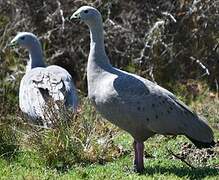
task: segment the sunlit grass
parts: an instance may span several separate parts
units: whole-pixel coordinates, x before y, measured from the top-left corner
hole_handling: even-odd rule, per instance
[[[185,159],[196,168],[192,169],[179,159],[172,156],[168,151],[168,149],[179,155],[183,152],[183,147],[191,142],[183,136],[174,137],[157,135],[149,139],[145,143],[145,150],[146,154],[145,165],[145,170],[142,176],[133,172],[132,165],[133,157],[132,140],[131,136],[115,127],[111,124],[103,120],[99,114],[93,108],[86,98],[83,98],[82,110],[76,117],[72,117],[72,122],[66,126],[61,125],[56,127],[55,129],[39,130],[30,127],[25,129],[18,126],[16,130],[11,134],[18,133],[19,141],[15,138],[13,143],[17,145],[14,152],[13,156],[2,154],[0,161],[0,175],[2,179],[81,179],[160,179],[164,178],[173,179],[217,179],[219,175],[218,165],[219,163],[219,154],[218,147],[214,148],[215,155],[203,161],[205,150],[203,154],[196,155],[199,160],[194,160],[188,155]],[[205,112],[211,125],[219,123],[218,119],[213,117],[219,115],[215,112],[218,107],[218,100],[205,96],[200,106],[200,101],[196,102],[197,106],[193,105],[199,113]],[[214,125],[215,139],[219,139],[219,132]],[[194,146],[188,147],[187,152],[194,150]],[[5,133],[10,135],[11,132],[5,130]],[[209,107],[212,111],[205,111]],[[74,138],[80,140],[79,144]]]

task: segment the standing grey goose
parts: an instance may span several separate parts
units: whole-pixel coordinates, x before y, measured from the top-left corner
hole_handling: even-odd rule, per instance
[[[52,104],[58,109],[56,102],[60,102],[74,111],[76,110],[78,103],[76,90],[74,84],[73,84],[71,75],[67,71],[61,67],[54,65],[46,66],[43,59],[43,54],[42,50],[41,45],[38,39],[34,34],[27,32],[21,32],[16,35],[10,43],[9,46],[13,46],[18,45],[25,48],[29,51],[29,59],[26,68],[26,72],[22,79],[20,84],[19,95],[19,104],[20,108],[28,117],[30,121],[37,123],[41,122],[46,127],[51,126],[50,118],[50,114],[46,112],[47,103],[49,99],[56,103]]]
[[[190,139],[197,147],[210,147],[215,144],[212,130],[203,120],[194,113],[184,104],[177,99],[172,93],[148,80],[136,75],[117,69],[111,65],[105,52],[102,19],[100,12],[95,8],[88,6],[82,6],[75,12],[73,14],[70,19],[79,19],[87,24],[90,30],[90,51],[88,61],[87,69],[88,95],[97,110],[108,120],[131,134],[134,139],[135,158],[134,163],[137,172],[142,172],[144,168],[143,157],[144,146],[143,142],[155,134],[172,135],[184,135]]]

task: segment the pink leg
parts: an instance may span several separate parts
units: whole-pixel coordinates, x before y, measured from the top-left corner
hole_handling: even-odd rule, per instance
[[[133,146],[134,144],[135,156],[134,165],[137,172],[139,173],[143,172],[144,168],[144,159],[143,161],[144,157],[143,159],[144,155],[144,146],[143,142],[140,142],[134,141]]]

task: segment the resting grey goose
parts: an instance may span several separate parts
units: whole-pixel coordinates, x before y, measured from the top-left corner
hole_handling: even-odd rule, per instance
[[[88,91],[88,95],[97,110],[109,121],[131,134],[134,139],[134,144],[135,156],[134,165],[137,172],[142,172],[144,168],[143,156],[144,146],[143,142],[155,134],[172,135],[185,135],[198,147],[210,147],[214,145],[214,139],[212,130],[203,119],[198,116],[189,109],[186,105],[181,102],[169,91],[152,82],[137,75],[120,70],[112,66],[105,52],[103,31],[102,16],[98,10],[89,6],[82,6],[75,12],[73,14],[70,19],[79,19],[87,24],[90,30],[90,51],[88,59],[87,71]]]
[[[53,106],[55,106],[56,110],[59,109],[57,103],[61,101],[63,105],[69,109],[76,111],[78,103],[77,93],[70,74],[66,70],[61,67],[54,65],[46,66],[43,59],[43,54],[41,45],[38,39],[34,34],[27,32],[19,32],[13,39],[8,46],[13,46],[18,45],[25,48],[29,51],[29,59],[26,66],[26,72],[22,79],[20,83],[19,94],[19,105],[24,114],[26,114],[31,122],[39,124],[40,123],[47,127],[51,127],[50,115],[46,110],[48,100],[50,99],[54,102]]]

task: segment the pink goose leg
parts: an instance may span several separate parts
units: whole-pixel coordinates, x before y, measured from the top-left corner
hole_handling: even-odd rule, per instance
[[[138,173],[142,173],[144,169],[144,163],[143,159],[144,153],[144,143],[142,142],[137,142],[135,139],[133,143],[135,155],[134,163],[134,167],[135,169]]]

